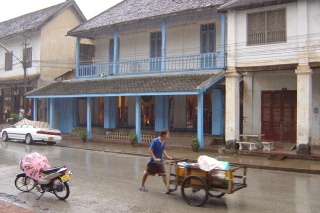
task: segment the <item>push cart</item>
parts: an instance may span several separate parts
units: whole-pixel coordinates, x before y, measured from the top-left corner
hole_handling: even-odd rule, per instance
[[[214,169],[210,171],[205,171],[200,169],[196,162],[188,159],[177,159],[173,160],[168,160],[164,162],[169,165],[166,170],[167,174],[167,193],[177,190],[178,186],[182,187],[181,188],[181,193],[183,198],[189,205],[196,206],[200,206],[204,205],[207,201],[209,197],[214,197],[219,198],[226,194],[232,194],[237,191],[247,186],[246,181],[246,167],[234,164],[229,164],[229,169],[225,170],[218,169]]]

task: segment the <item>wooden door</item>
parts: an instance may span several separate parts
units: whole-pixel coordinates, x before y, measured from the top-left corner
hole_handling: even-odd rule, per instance
[[[267,140],[277,141],[281,142],[294,143],[296,142],[296,108],[297,102],[296,95],[296,91],[263,91],[261,97],[262,101],[262,105],[261,124],[262,134],[265,134],[264,138]]]

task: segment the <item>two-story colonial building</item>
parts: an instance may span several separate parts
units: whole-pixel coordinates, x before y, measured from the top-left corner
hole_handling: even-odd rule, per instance
[[[320,87],[318,83],[320,78],[320,0],[236,0],[230,1],[219,7],[218,11],[227,13],[227,49],[228,53],[226,79],[226,98],[228,102],[226,106],[226,140],[231,142],[239,139],[239,132],[247,134],[262,133],[267,140],[296,144],[298,152],[305,153],[309,152],[310,145],[320,145],[320,117],[319,113],[320,101]]]
[[[75,53],[76,39],[72,37],[66,37],[66,32],[87,20],[80,10],[75,1],[67,0],[66,2],[8,20],[0,23],[0,122],[4,122],[13,113],[18,113],[20,106],[28,107],[33,105],[31,100],[24,101],[25,93],[53,81],[53,79],[60,75],[69,71],[74,68],[76,52]],[[39,101],[38,106],[33,113],[35,120],[46,120],[45,112],[47,107],[45,101]]]
[[[203,146],[203,133],[207,131],[215,135],[224,135],[224,102],[225,36],[226,23],[224,13],[218,13],[216,8],[225,2],[221,0],[188,1],[152,0],[137,1],[133,0],[125,0],[68,32],[68,36],[77,37],[76,77],[72,80],[57,82],[28,93],[28,98],[48,98],[50,102],[50,123],[66,133],[71,132],[74,125],[85,124],[91,138],[91,125],[100,125],[107,129],[135,127],[137,135],[141,135],[141,128],[149,128],[158,131],[163,128],[188,131],[196,131],[202,148]],[[94,57],[86,61],[86,65],[80,64],[80,43],[81,39],[92,39],[95,46]]]

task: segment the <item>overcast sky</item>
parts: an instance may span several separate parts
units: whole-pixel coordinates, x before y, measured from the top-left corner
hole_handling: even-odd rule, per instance
[[[66,1],[64,0],[1,0],[0,15],[0,22],[1,22],[32,12],[52,6]],[[93,17],[106,10],[116,4],[123,0],[75,0],[82,12],[88,20]]]

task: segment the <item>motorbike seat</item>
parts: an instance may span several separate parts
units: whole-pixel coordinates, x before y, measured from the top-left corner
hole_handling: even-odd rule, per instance
[[[59,167],[46,168],[42,168],[41,167],[40,172],[47,174],[53,173],[58,171],[60,169],[65,167],[66,166],[61,166]]]

